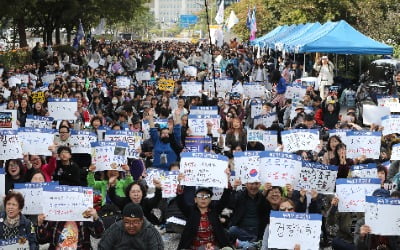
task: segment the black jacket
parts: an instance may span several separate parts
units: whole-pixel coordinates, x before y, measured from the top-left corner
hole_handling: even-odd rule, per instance
[[[150,198],[143,197],[140,203],[140,205],[142,208],[144,215],[148,221],[155,225],[161,224],[157,217],[153,214],[152,215],[151,210],[157,207],[162,199],[162,193],[161,189],[156,188],[154,197]],[[122,211],[125,206],[126,205],[131,202],[132,202],[129,197],[121,197],[115,194],[115,187],[110,187],[107,193],[112,202]]]
[[[244,217],[246,213],[246,206],[247,202],[251,199],[246,190],[242,191],[233,192],[231,205],[230,206],[234,211],[231,220],[230,226],[238,226]],[[269,219],[271,208],[270,204],[267,202],[266,197],[262,195],[261,190],[255,197],[256,201],[258,218],[260,222],[258,226],[258,235],[257,239],[262,240],[265,228],[268,223],[269,225]]]
[[[55,181],[59,181],[59,185],[80,186],[82,185],[80,174],[80,170],[79,166],[75,163],[70,161],[70,165],[62,165],[61,161],[57,160],[57,166],[53,176],[53,180]]]
[[[181,236],[179,244],[178,249],[191,249],[194,240],[197,234],[200,222],[201,213],[197,206],[195,205],[190,206],[185,202],[183,194],[179,194],[177,197],[178,206],[186,218],[187,218],[185,227]],[[220,200],[214,203],[210,203],[208,215],[208,219],[212,227],[215,239],[217,246],[221,248],[229,246],[229,240],[221,223],[219,220],[219,215],[222,211],[228,204],[230,199],[231,193],[230,189],[224,189],[223,195]]]

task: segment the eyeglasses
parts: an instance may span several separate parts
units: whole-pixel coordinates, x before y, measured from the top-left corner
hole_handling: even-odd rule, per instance
[[[129,226],[133,226],[137,225],[136,226],[141,224],[142,222],[142,220],[137,220],[133,221],[124,221],[124,225]]]
[[[68,134],[70,132],[59,132],[59,134]]]
[[[209,194],[202,194],[198,193],[200,194],[196,194],[196,198],[203,199],[207,199],[211,198],[211,195]]]
[[[282,207],[278,210],[283,211],[294,211],[294,208],[292,207]]]

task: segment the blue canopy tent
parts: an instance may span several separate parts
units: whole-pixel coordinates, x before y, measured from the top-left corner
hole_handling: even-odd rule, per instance
[[[275,35],[288,27],[287,25],[282,25],[284,26],[279,26],[274,29],[268,33],[264,35],[261,37],[257,38],[250,42],[251,45],[259,45],[259,42]]]
[[[272,48],[272,43],[293,33],[294,32],[296,32],[301,29],[304,25],[305,24],[301,24],[299,25],[293,24],[288,27],[283,31],[281,31],[273,36],[270,37],[259,42],[260,47],[265,47]]]
[[[300,38],[301,37],[306,37],[313,33],[316,30],[321,27],[321,24],[318,22],[314,23],[308,23],[304,25],[302,29],[295,33],[293,33],[277,41],[273,44],[273,47],[275,47],[275,49],[281,51],[285,49],[286,49],[287,44],[291,43],[290,42]]]
[[[367,36],[364,35],[355,29],[345,21],[341,20],[334,25],[331,29],[325,30],[328,32],[321,32],[320,36],[313,37],[312,39],[306,39],[298,42],[297,46],[297,53],[318,52],[341,54],[378,54],[382,55],[393,54],[393,47],[387,45],[376,41]]]

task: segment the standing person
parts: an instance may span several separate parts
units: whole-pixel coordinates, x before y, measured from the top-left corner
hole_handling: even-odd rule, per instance
[[[109,228],[105,232],[98,246],[99,250],[119,249],[120,250],[163,250],[164,246],[162,238],[160,234],[157,230],[144,216],[142,208],[137,204],[131,203],[124,207],[122,214],[123,219],[115,223]]]
[[[7,240],[14,239],[23,240],[28,240],[29,244],[29,249],[34,250],[38,249],[36,235],[32,229],[32,224],[30,220],[24,216],[21,212],[24,206],[24,198],[21,193],[17,192],[9,192],[4,199],[4,204],[5,212],[0,212],[0,240]]]
[[[321,58],[317,58],[313,68],[317,72],[318,76],[318,84],[321,98],[323,99],[326,97],[325,92],[326,87],[330,86],[334,83],[333,79],[334,75],[334,67],[333,63],[329,60],[327,56],[322,56]]]
[[[39,63],[43,53],[43,51],[40,45],[40,42],[37,42],[35,46],[32,50],[32,58],[36,66],[36,69],[39,65]]]
[[[205,187],[201,187],[196,190],[194,200],[196,205],[190,206],[185,202],[184,195],[185,190],[183,186],[178,186],[178,193],[177,198],[178,206],[187,219],[187,221],[181,237],[178,249],[203,249],[202,246],[206,249],[217,247],[221,248],[224,247],[229,247],[229,240],[219,219],[219,215],[228,204],[230,199],[230,189],[225,188],[221,199],[217,202],[212,204],[211,200],[213,193],[211,189]],[[178,178],[180,182],[184,177],[181,173]],[[229,179],[229,168],[225,172]]]
[[[280,70],[274,70],[271,75],[271,81],[272,85],[276,88],[274,90],[276,94],[274,98],[271,103],[280,107],[283,107],[285,104],[286,81],[285,80],[281,75],[282,74],[278,71]]]

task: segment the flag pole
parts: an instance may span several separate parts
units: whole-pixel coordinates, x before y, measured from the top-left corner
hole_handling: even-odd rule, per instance
[[[217,91],[215,77],[215,73],[214,60],[213,53],[212,42],[211,35],[210,24],[210,20],[209,16],[207,0],[204,0],[206,12],[206,17],[208,30],[209,40],[209,51],[211,55],[212,67],[212,75],[214,87],[215,93],[214,92],[214,97],[217,97]]]

